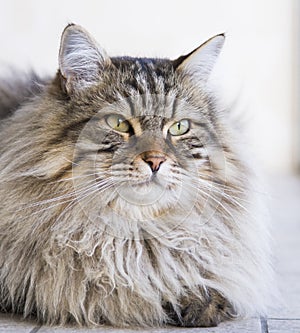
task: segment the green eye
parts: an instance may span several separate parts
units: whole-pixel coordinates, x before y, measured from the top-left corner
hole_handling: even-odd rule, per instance
[[[106,120],[107,124],[113,129],[120,132],[127,133],[128,133],[130,129],[130,125],[129,122],[125,120],[122,116],[116,115],[111,115],[106,118]]]
[[[190,128],[190,124],[189,120],[184,119],[182,120],[177,122],[172,125],[169,129],[169,133],[173,136],[179,136],[184,134],[188,132]]]

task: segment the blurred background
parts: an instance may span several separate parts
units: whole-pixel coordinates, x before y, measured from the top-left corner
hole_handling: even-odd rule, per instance
[[[224,102],[228,104],[236,101],[246,115],[245,119],[249,128],[249,143],[257,161],[264,170],[271,174],[284,174],[295,173],[300,170],[300,113],[298,93],[299,89],[299,27],[300,7],[297,0],[209,0],[164,0],[140,1],[92,0],[55,0],[49,1],[27,0],[0,0],[0,76],[5,74],[8,66],[27,70],[33,68],[40,74],[54,74],[57,68],[57,58],[61,33],[65,26],[72,21],[85,27],[111,55],[154,56],[176,58],[191,51],[207,39],[218,33],[225,32],[228,37],[214,74],[216,84],[222,88]]]

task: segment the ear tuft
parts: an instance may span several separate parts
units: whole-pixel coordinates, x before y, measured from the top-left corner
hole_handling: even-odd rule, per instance
[[[204,43],[199,47],[187,55],[179,58],[173,61],[173,64],[176,69],[176,71],[181,72],[190,76],[197,81],[206,82],[208,79],[212,71],[214,66],[223,46],[225,39],[225,34],[220,34],[211,38]]]
[[[61,38],[61,42],[59,54],[59,65],[60,71],[65,81],[65,87],[68,92],[78,89],[83,89],[98,82],[99,80],[99,76],[105,65],[110,63],[110,60],[106,53],[89,34],[88,32],[78,25],[74,24],[69,24],[64,30]]]

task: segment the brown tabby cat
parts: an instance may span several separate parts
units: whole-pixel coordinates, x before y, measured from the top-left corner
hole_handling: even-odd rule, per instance
[[[238,145],[239,140],[230,123],[230,114],[219,106],[214,93],[209,88],[208,79],[224,42],[224,35],[217,35],[189,54],[176,60],[120,57],[110,58],[83,28],[70,24],[63,32],[59,56],[59,70],[54,79],[42,80],[35,76],[3,82],[0,86],[0,183],[0,306],[2,310],[23,313],[25,317],[34,314],[43,323],[63,325],[71,321],[81,325],[93,326],[105,323],[120,326],[156,326],[169,324],[183,326],[213,326],[224,320],[244,315],[262,313],[266,307],[270,270],[268,260],[269,249],[266,227],[257,212],[258,203],[252,173]]]

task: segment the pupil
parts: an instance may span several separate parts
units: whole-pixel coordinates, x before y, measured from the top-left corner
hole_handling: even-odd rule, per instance
[[[177,124],[178,130],[180,130],[181,124],[179,123]]]

